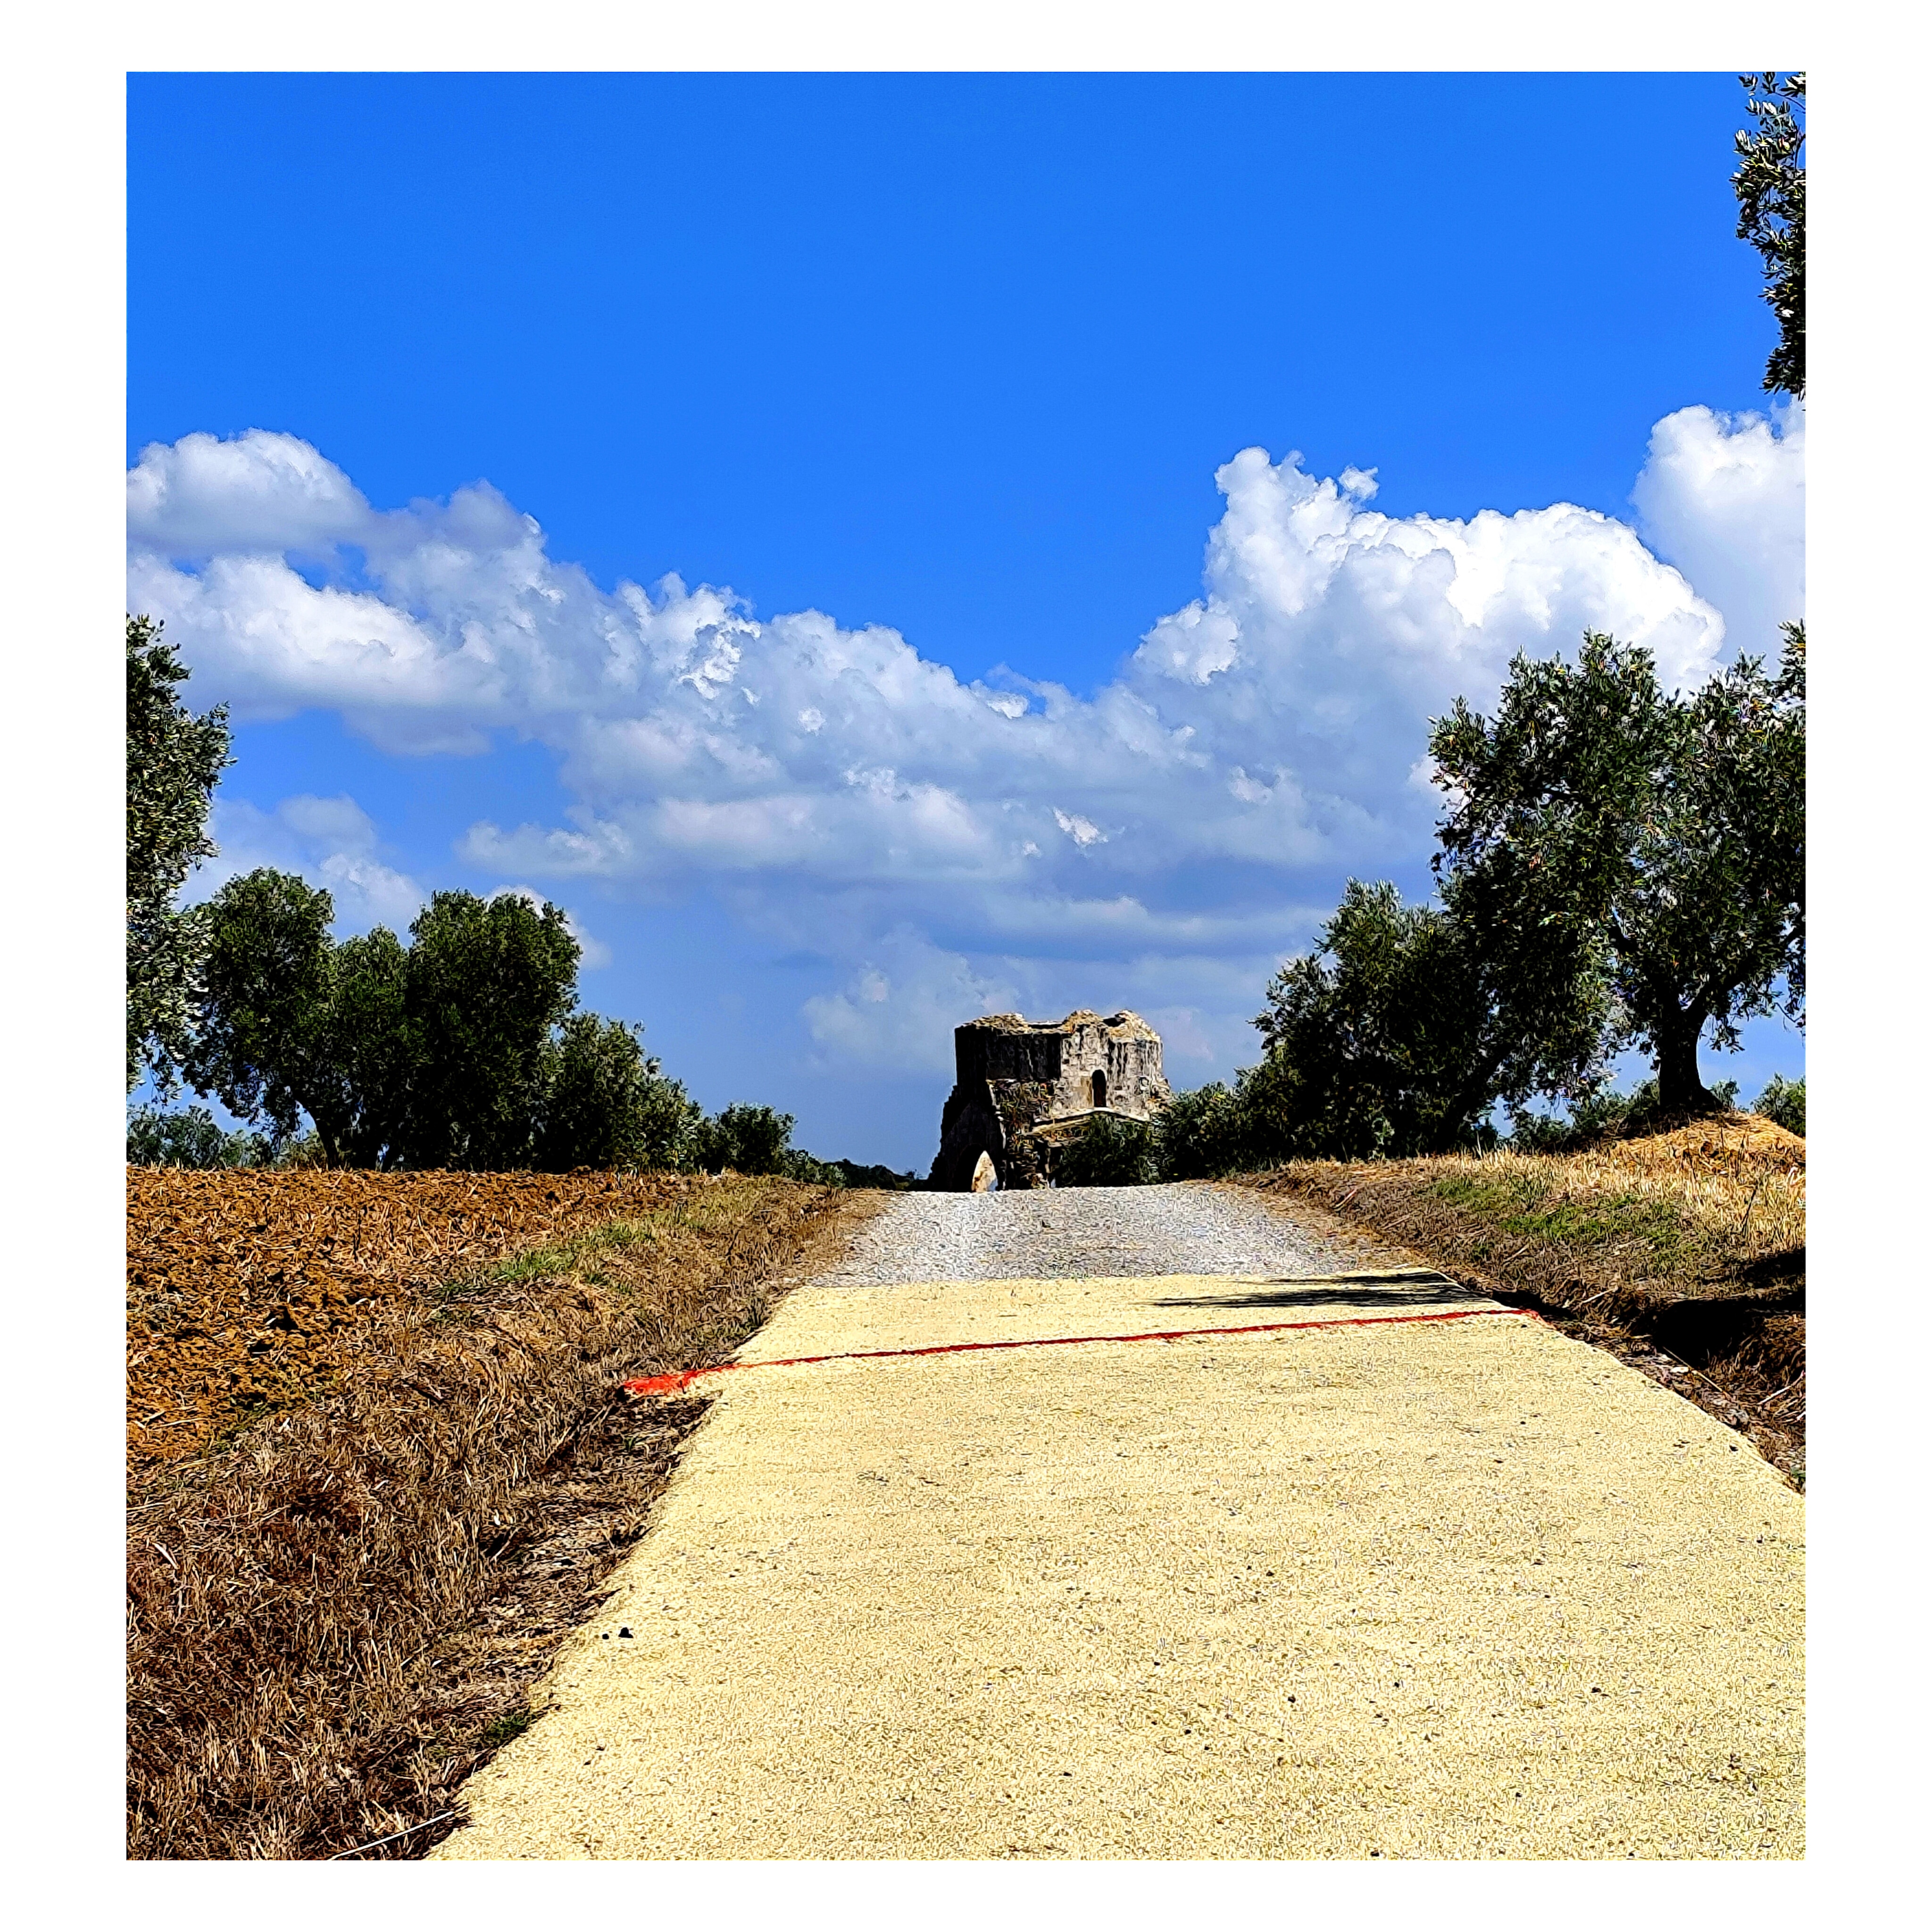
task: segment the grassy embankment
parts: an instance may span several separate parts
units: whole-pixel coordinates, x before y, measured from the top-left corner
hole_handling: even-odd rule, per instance
[[[1804,1451],[1805,1150],[1804,1140],[1755,1115],[1734,1114],[1672,1131],[1560,1156],[1498,1154],[1367,1163],[1305,1162],[1244,1179],[1241,1184],[1292,1196],[1430,1263],[1532,1306],[1566,1331],[1611,1350],[1736,1429],[1802,1488]]]
[[[460,1782],[526,1723],[526,1693],[637,1534],[704,1401],[656,1404],[646,1421],[620,1394],[622,1378],[719,1360],[757,1328],[789,1280],[821,1264],[879,1199],[771,1180],[664,1177],[130,1172],[129,1177],[129,1856],[144,1858],[328,1858],[400,1832],[365,1856],[414,1857],[447,1831]]]

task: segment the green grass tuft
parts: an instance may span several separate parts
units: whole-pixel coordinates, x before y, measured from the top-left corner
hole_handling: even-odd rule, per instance
[[[1493,1175],[1455,1175],[1433,1182],[1429,1191],[1445,1204],[1490,1222],[1504,1235],[1544,1243],[1594,1249],[1635,1246],[1645,1250],[1658,1274],[1671,1274],[1684,1262],[1696,1241],[1692,1232],[1667,1203],[1633,1193],[1590,1195],[1582,1199],[1564,1198],[1534,1173],[1508,1168]]]
[[[490,1750],[497,1750],[528,1729],[533,1720],[533,1714],[528,1711],[508,1712],[495,1720],[482,1733],[478,1740],[478,1748]]]

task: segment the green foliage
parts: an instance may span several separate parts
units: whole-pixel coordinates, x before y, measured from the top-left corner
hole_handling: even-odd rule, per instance
[[[1160,1178],[1155,1130],[1144,1122],[1102,1113],[1086,1122],[1078,1135],[1054,1147],[1048,1170],[1057,1187],[1137,1186]]]
[[[1256,1022],[1269,1048],[1263,1064],[1242,1078],[1238,1093],[1250,1124],[1250,1154],[1269,1159],[1402,1157],[1478,1144],[1496,1101],[1539,1089],[1587,1088],[1595,1070],[1601,1039],[1602,998],[1587,962],[1549,948],[1526,972],[1485,952],[1454,908],[1404,907],[1394,885],[1352,880],[1312,954],[1288,962],[1269,984],[1267,1008]]]
[[[862,1167],[846,1160],[825,1161],[790,1144],[795,1118],[766,1106],[741,1102],[730,1105],[712,1118],[697,1117],[684,1146],[686,1162],[715,1174],[728,1169],[747,1176],[776,1174],[804,1184],[833,1188],[866,1186],[902,1190],[918,1185],[916,1177],[880,1167]]]
[[[230,882],[209,904],[206,998],[184,1070],[199,1093],[216,1095],[238,1118],[266,1121],[278,1143],[309,1118],[322,1159],[330,1165],[487,1168],[693,1166],[700,1112],[641,1051],[633,1028],[572,1010],[578,950],[558,909],[507,894],[486,902],[466,892],[438,892],[412,926],[408,946],[386,928],[334,944],[331,897],[293,875],[262,868]]]
[[[279,1144],[274,1154],[274,1165],[282,1169],[322,1168],[330,1165],[319,1137],[311,1128]]]
[[[645,1056],[638,1037],[642,1029],[586,1012],[566,1018],[556,1038],[548,1045],[542,1117],[536,1133],[536,1166],[554,1172],[583,1167],[604,1169],[673,1169],[690,1165],[702,1114],[680,1083],[662,1076],[658,1061]]]
[[[321,1040],[324,1078],[317,1081],[310,1111],[329,1157],[353,1166],[374,1167],[401,1160],[410,1141],[420,1037],[411,1024],[410,1004],[410,951],[388,928],[380,927],[340,943],[333,949],[333,974]]]
[[[526,1710],[509,1712],[499,1717],[484,1729],[478,1738],[477,1749],[484,1751],[495,1751],[526,1730],[534,1720],[534,1713]]]
[[[1720,1050],[1736,1048],[1743,1018],[1780,1010],[1802,1024],[1804,968],[1804,789],[1805,742],[1803,628],[1790,625],[1780,670],[1768,676],[1759,660],[1744,658],[1687,696],[1664,693],[1648,652],[1587,633],[1576,664],[1515,658],[1493,722],[1473,712],[1461,699],[1433,730],[1430,746],[1452,808],[1440,832],[1444,902],[1497,980],[1504,1007],[1533,1012],[1543,1005],[1550,960],[1578,986],[1598,978],[1611,995],[1606,1044],[1641,1043],[1653,1057],[1664,1113],[1706,1110],[1718,1104],[1697,1074],[1696,1046],[1706,1029]]]
[[[1010,1190],[1021,1190],[1044,1185],[1047,1178],[1043,1145],[1030,1130],[1048,1114],[1052,1092],[1048,1084],[1035,1080],[1004,1083],[994,1093],[994,1106],[1000,1120],[1006,1142],[1000,1185]]]
[[[747,1176],[785,1174],[799,1156],[789,1144],[795,1117],[777,1112],[768,1106],[734,1102],[698,1126],[694,1137],[696,1163],[709,1172],[722,1172],[728,1168]]]
[[[790,1180],[802,1184],[840,1190],[848,1186],[844,1162],[820,1160],[805,1150],[791,1150],[787,1151],[781,1171]]]
[[[1805,1132],[1805,1080],[1802,1077],[1796,1082],[1788,1082],[1781,1076],[1774,1076],[1754,1103],[1753,1111],[1802,1138]]]
[[[1606,1002],[1600,981],[1586,955],[1546,945],[1532,957],[1484,952],[1454,907],[1404,906],[1394,885],[1352,881],[1310,954],[1288,962],[1269,983],[1267,1008],[1255,1022],[1268,1043],[1262,1063],[1240,1073],[1232,1090],[1219,1084],[1175,1097],[1158,1129],[1160,1172],[1170,1180],[1207,1176],[1306,1159],[1397,1158],[1494,1144],[1488,1118],[1499,1098],[1520,1103],[1534,1090],[1588,1094],[1599,1076]]]
[[[307,1110],[331,1150],[341,1112],[334,1089],[340,1084],[330,1055],[329,1004],[334,976],[328,929],[334,911],[330,896],[292,874],[264,868],[229,881],[208,904],[203,998],[199,1024],[182,1064],[196,1092],[216,1096],[239,1120],[267,1122],[278,1139],[292,1134]]]
[[[1238,1093],[1218,1082],[1175,1094],[1159,1118],[1155,1127],[1156,1156],[1160,1178],[1165,1180],[1208,1178],[1258,1165],[1247,1159],[1247,1124]]]
[[[1762,386],[1768,391],[1803,395],[1805,385],[1804,129],[1795,106],[1805,99],[1805,76],[1767,72],[1739,76],[1754,127],[1736,135],[1735,146],[1742,164],[1732,181],[1741,210],[1736,235],[1754,246],[1762,259],[1766,277],[1765,298],[1778,320],[1780,340],[1768,362]]]
[[[1569,1151],[1594,1136],[1580,1126],[1575,1112],[1569,1118],[1526,1111],[1512,1118],[1511,1130],[1504,1144],[1513,1151],[1524,1154],[1552,1154]]]
[[[148,1070],[165,1095],[177,1090],[178,1066],[188,1047],[200,985],[206,922],[199,908],[178,909],[173,902],[194,864],[217,851],[205,832],[212,792],[229,759],[225,706],[195,717],[183,705],[177,689],[189,676],[154,619],[129,614],[126,620],[126,1076],[130,1093]]]
[[[406,982],[405,1028],[411,1059],[411,1095],[401,1153],[409,1167],[502,1170],[531,1165],[551,1032],[572,1007],[580,950],[560,909],[506,893],[486,900],[466,892],[438,892],[412,926]]]
[[[151,1106],[134,1109],[128,1122],[126,1160],[130,1166],[200,1168],[256,1167],[270,1164],[276,1153],[272,1142],[264,1136],[242,1130],[225,1132],[206,1108],[191,1106],[184,1111],[165,1111]]]
[[[1604,1139],[1629,1137],[1658,1130],[1667,1125],[1672,1118],[1661,1107],[1658,1081],[1654,1076],[1642,1081],[1627,1095],[1602,1087],[1570,1102],[1567,1118],[1514,1111],[1508,1145],[1517,1152],[1550,1154],[1568,1152]],[[1734,1108],[1739,1087],[1735,1079],[1713,1082],[1708,1090],[1715,1108]]]
[[[864,1188],[896,1192],[920,1191],[924,1185],[916,1172],[902,1172],[878,1164],[859,1164],[842,1158],[828,1164],[840,1175],[840,1184],[849,1188]]]

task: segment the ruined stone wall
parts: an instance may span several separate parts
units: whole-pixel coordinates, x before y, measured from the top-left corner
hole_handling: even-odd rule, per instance
[[[1001,1187],[1040,1184],[1045,1168],[1029,1131],[1038,1124],[1100,1112],[1148,1120],[1172,1097],[1162,1070],[1160,1036],[1138,1016],[1126,1010],[1106,1017],[1082,1009],[1058,1023],[1030,1023],[1018,1015],[992,1016],[956,1029],[956,1083],[942,1114],[940,1145],[928,1184],[938,1189],[961,1192],[994,1181]]]

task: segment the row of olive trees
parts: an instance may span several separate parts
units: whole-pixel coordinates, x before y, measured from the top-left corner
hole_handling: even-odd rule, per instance
[[[263,868],[229,881],[207,905],[202,984],[194,1030],[178,1063],[186,1083],[284,1144],[307,1119],[324,1162],[366,1168],[652,1167],[690,1164],[702,1117],[680,1087],[645,1056],[634,1028],[575,1009],[579,947],[559,909],[514,896],[437,892],[403,940],[386,928],[336,941],[331,896],[295,874]]]
[[[294,874],[263,868],[230,881],[207,903],[183,908],[176,901],[193,865],[215,853],[205,829],[213,790],[230,759],[225,712],[191,715],[181,698],[188,673],[151,619],[128,619],[128,1088],[149,1074],[166,1100],[186,1084],[248,1126],[224,1131],[206,1108],[138,1109],[129,1122],[128,1159],[142,1164],[235,1166],[294,1159],[365,1168],[724,1168],[840,1184],[844,1172],[791,1148],[792,1117],[742,1103],[710,1118],[642,1048],[636,1028],[577,1009],[579,946],[559,908],[516,895],[437,892],[404,939],[386,928],[338,941],[331,896]]]
[[[1745,658],[1688,694],[1664,692],[1647,652],[1591,634],[1574,664],[1516,658],[1492,718],[1459,702],[1434,728],[1429,747],[1449,809],[1438,832],[1437,902],[1404,906],[1394,885],[1352,881],[1312,951],[1280,969],[1256,1023],[1267,1043],[1264,1058],[1234,1082],[1177,1096],[1150,1154],[1168,1178],[1227,1172],[1296,1157],[1360,1158],[1434,1153],[1494,1142],[1491,1117],[1502,1106],[1526,1142],[1551,1136],[1532,1100],[1560,1102],[1579,1131],[1710,1112],[1735,1097],[1700,1077],[1699,1042],[1731,1049],[1746,1018],[1778,1011],[1802,1024],[1805,952],[1804,632],[1790,625],[1778,668]],[[1653,1078],[1621,1102],[1605,1090],[1609,1062],[1633,1047],[1652,1060]],[[1802,1086],[1779,1082],[1763,1102],[1802,1129]]]

